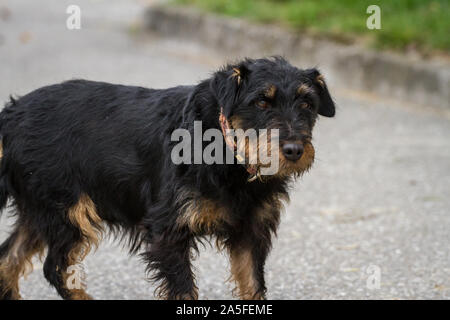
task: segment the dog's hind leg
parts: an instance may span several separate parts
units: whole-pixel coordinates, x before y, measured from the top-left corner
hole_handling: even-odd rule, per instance
[[[82,262],[85,257],[93,246],[97,247],[102,232],[101,221],[96,212],[95,206],[90,198],[86,195],[82,195],[77,203],[68,210],[68,218],[57,222],[52,228],[51,232],[48,236],[48,254],[44,264],[44,274],[46,278],[56,289],[59,294],[63,299],[76,300],[87,300],[93,298],[86,293],[85,275]]]
[[[19,291],[19,280],[21,276],[23,276],[32,271],[32,259],[35,254],[42,254],[45,248],[44,242],[40,239],[38,235],[30,230],[23,224],[19,224],[15,231],[11,234],[7,240],[1,244],[0,249],[0,299],[10,300],[11,299],[20,299],[21,297]]]
[[[70,300],[89,300],[93,298],[85,292],[86,288],[84,269],[82,265],[82,259],[84,256],[84,244],[75,239],[77,236],[66,228],[64,237],[61,242],[53,242],[49,247],[48,254],[44,263],[44,275],[48,282],[55,287],[58,293],[63,299]]]

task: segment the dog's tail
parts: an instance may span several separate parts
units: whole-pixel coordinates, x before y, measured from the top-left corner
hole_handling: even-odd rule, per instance
[[[2,175],[0,178],[0,217],[3,210],[6,206],[9,194],[8,191],[5,177]]]
[[[0,134],[0,217],[3,210],[6,206],[9,194],[7,184],[5,173],[3,167],[4,169],[3,158],[3,145],[2,141],[3,141],[1,133]]]
[[[4,137],[3,127],[6,121],[5,116],[8,109],[16,105],[17,102],[11,95],[10,100],[0,114],[0,217],[3,210],[6,206],[9,195],[6,176],[5,175],[5,165],[3,162],[4,149],[3,148],[3,135]]]

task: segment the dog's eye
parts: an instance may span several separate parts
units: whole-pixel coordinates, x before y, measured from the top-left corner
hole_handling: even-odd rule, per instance
[[[256,103],[258,107],[265,109],[269,107],[270,107],[270,103],[268,101],[264,100],[260,100]]]
[[[300,108],[304,109],[308,109],[309,108],[309,104],[305,102],[304,102],[300,104]]]

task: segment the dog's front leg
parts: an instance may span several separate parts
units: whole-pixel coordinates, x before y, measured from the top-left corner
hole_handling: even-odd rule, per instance
[[[151,279],[160,283],[156,291],[158,297],[171,300],[178,299],[198,299],[198,290],[195,284],[195,278],[191,266],[191,251],[195,245],[194,239],[187,229],[171,233],[166,233],[153,238],[154,239],[148,250],[143,256],[148,263],[147,270],[154,273]]]
[[[228,246],[231,268],[231,279],[235,281],[237,286],[236,289],[240,298],[246,300],[258,300],[265,299],[266,289],[264,275],[264,267],[266,259],[270,249],[270,232],[267,230],[260,230],[258,234],[239,236],[231,240]],[[269,236],[264,238],[262,234]]]

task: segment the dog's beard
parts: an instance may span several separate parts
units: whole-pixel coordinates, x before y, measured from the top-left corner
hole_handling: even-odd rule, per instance
[[[307,142],[303,144],[304,150],[302,156],[296,161],[294,162],[287,160],[280,151],[280,160],[278,176],[291,176],[298,177],[309,170],[312,166],[314,162],[315,154],[315,150],[311,142]]]
[[[315,151],[312,143],[308,140],[304,142],[303,147],[304,149],[301,158],[294,162],[286,159],[283,155],[282,151],[279,147],[279,137],[278,133],[279,123],[273,122],[266,131],[257,133],[257,138],[247,139],[241,143],[236,145],[236,150],[240,157],[245,160],[245,166],[252,172],[257,172],[261,180],[266,180],[272,177],[279,177],[286,178],[292,176],[296,178],[300,176],[311,168],[314,161]],[[234,116],[230,118],[230,127],[233,129],[240,129],[245,131],[242,121],[239,117]],[[274,165],[271,161],[279,161],[276,165],[277,170],[267,170]],[[273,134],[272,129],[277,129],[277,134]],[[276,145],[273,141],[277,141]],[[261,155],[264,155],[262,159]]]
[[[252,143],[251,141],[245,143],[245,147],[238,148],[238,152],[243,155],[245,155],[245,160],[246,166],[254,172],[261,172],[263,168],[268,169],[274,164],[266,161],[261,161],[260,152],[260,148],[269,148],[265,151],[271,161],[278,161],[278,170],[270,174],[262,174],[260,179],[266,180],[272,177],[281,177],[283,178],[292,177],[296,178],[300,176],[311,168],[314,162],[315,154],[315,150],[311,142],[307,142],[303,144],[304,150],[302,156],[295,162],[288,160],[283,156],[282,151],[278,148],[276,157],[272,157],[270,138],[267,143]],[[250,163],[252,158],[254,163]],[[263,137],[264,140],[267,137]]]

